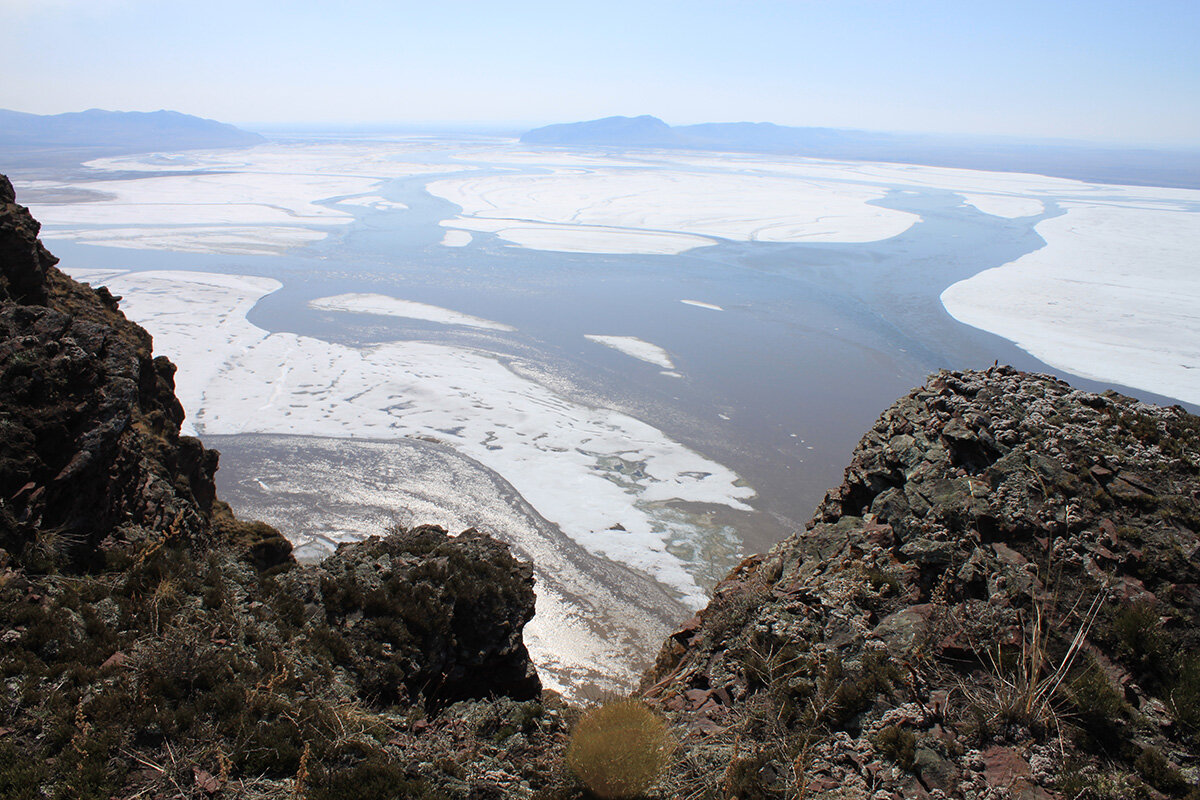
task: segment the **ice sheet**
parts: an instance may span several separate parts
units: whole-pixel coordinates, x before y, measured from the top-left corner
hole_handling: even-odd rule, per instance
[[[665,232],[650,232],[591,225],[584,225],[516,222],[504,220],[459,217],[442,223],[479,231],[494,233],[502,239],[520,247],[557,252],[672,255],[696,248],[716,244],[715,240],[698,236]]]
[[[915,215],[875,206],[866,201],[881,198],[887,191],[865,184],[749,174],[734,170],[691,171],[679,166],[669,169],[558,167],[549,174],[512,174],[431,181],[426,190],[461,206],[463,214],[448,224],[468,228],[470,222],[496,225],[506,239],[534,248],[585,252],[662,252],[658,250],[630,250],[628,240],[586,240],[571,232],[585,226],[602,229],[610,236],[618,230],[639,231],[649,234],[687,234],[745,241],[865,242],[888,238],[904,231],[918,219]],[[618,243],[623,249],[607,249]]]
[[[274,173],[225,173],[213,175],[172,175],[124,180],[98,181],[87,184],[88,188],[111,195],[113,199],[93,202],[58,204],[35,204],[30,210],[47,226],[127,224],[134,218],[142,225],[185,224],[288,224],[335,225],[349,223],[354,218],[349,213],[316,204],[319,200],[368,189],[379,182],[374,178]]]
[[[278,282],[267,278],[186,272],[138,272],[106,277],[104,281],[122,300],[123,310],[154,334],[156,350],[180,364],[176,390],[189,416],[187,429],[198,434],[268,433],[385,439],[422,437],[442,442],[505,477],[536,510],[589,551],[634,568],[673,588],[689,606],[700,606],[706,598],[691,574],[700,567],[666,551],[669,543],[692,535],[691,523],[671,506],[679,501],[725,505],[742,511],[754,493],[731,470],[673,441],[653,427],[617,411],[580,405],[509,369],[497,359],[475,351],[421,342],[396,342],[358,349],[289,333],[269,333],[247,322],[246,314],[261,297],[279,288]]]
[[[1062,203],[1067,214],[1038,223],[1037,230],[1048,242],[1044,248],[1001,267],[987,270],[948,288],[940,297],[948,312],[960,321],[1005,337],[1045,362],[1082,376],[1141,388],[1193,403],[1200,403],[1200,276],[1196,258],[1200,250],[1200,211],[1163,210],[1134,204]]]
[[[428,157],[430,148],[413,142],[373,143],[268,144],[241,150],[198,151],[176,154],[147,154],[99,159],[87,163],[95,179],[69,182],[40,181],[17,185],[38,190],[34,197],[70,197],[85,188],[90,194],[86,202],[32,203],[31,210],[43,224],[45,237],[71,239],[94,245],[226,254],[275,253],[318,240],[355,219],[338,205],[363,205],[384,211],[405,207],[369,191],[388,178],[462,169],[466,166],[423,163],[407,159],[420,152]],[[118,180],[113,173],[167,173]]]
[[[48,231],[46,236],[85,244],[143,250],[167,250],[179,252],[245,255],[278,254],[325,238],[327,232],[309,228],[282,226],[211,226],[152,228],[111,227],[94,229]]]
[[[310,301],[309,305],[317,309],[391,316],[500,331],[516,331],[513,326],[488,320],[437,306],[379,294],[348,293],[339,295],[319,298]]]
[[[621,352],[629,356],[660,367],[666,370],[674,370],[674,365],[668,354],[663,348],[632,336],[620,336],[585,334],[585,338]]]

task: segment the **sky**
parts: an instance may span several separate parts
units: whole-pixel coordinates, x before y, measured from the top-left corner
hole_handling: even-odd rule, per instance
[[[362,125],[489,124],[517,129],[615,115],[653,114],[670,123],[753,121],[877,130],[993,135],[1200,147],[1200,1],[948,0],[639,0],[524,2],[369,0],[0,0],[0,48],[7,55],[0,108],[45,114],[94,108],[149,111],[166,108],[252,127],[283,124]]]

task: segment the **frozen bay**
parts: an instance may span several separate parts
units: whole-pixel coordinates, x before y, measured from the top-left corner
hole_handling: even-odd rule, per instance
[[[530,632],[542,670],[563,688],[624,675],[743,553],[759,551],[801,526],[879,411],[938,367],[981,367],[999,361],[1062,375],[1087,388],[1131,386],[1130,394],[1197,401],[1196,355],[1168,335],[1193,319],[1178,305],[1195,287],[1193,239],[1147,251],[1129,230],[1194,230],[1200,191],[1095,185],[1039,176],[761,156],[532,150],[501,141],[414,138],[380,141],[276,143],[246,150],[107,159],[94,165],[94,179],[38,180],[17,188],[45,225],[44,239],[80,278],[112,285],[126,311],[155,334],[156,348],[181,364],[180,390],[192,427],[225,451],[219,488],[243,513],[278,523],[308,552],[400,522],[489,528],[539,565],[539,615]],[[1113,312],[1148,332],[1087,348],[1079,344],[1111,333]],[[1080,247],[1106,229],[1117,246]],[[1102,287],[1077,298],[1081,277]],[[1031,297],[1065,315],[1020,305]]]

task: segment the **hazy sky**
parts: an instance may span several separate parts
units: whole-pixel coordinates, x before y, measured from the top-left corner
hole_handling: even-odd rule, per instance
[[[797,0],[786,2],[682,0],[507,2],[368,0],[0,0],[0,47],[6,55],[0,107],[48,114],[94,107],[122,110],[172,109],[237,123],[332,122],[360,123],[495,122],[522,126],[622,114],[654,114],[673,124],[742,120],[857,128],[1078,138],[1200,145],[1200,0],[1038,0]]]

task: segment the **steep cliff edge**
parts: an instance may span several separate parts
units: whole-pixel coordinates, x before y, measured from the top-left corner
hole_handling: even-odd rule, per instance
[[[514,560],[505,545],[472,530],[454,537],[428,526],[345,546],[319,566],[297,566],[285,538],[267,524],[238,521],[214,493],[218,454],[179,432],[184,413],[173,392],[174,365],[152,354],[150,335],[122,316],[116,298],[65,277],[37,238],[39,227],[0,175],[0,798],[224,797],[389,798],[403,796],[499,797],[510,782],[553,786],[562,779],[550,760],[524,777],[504,771],[512,749],[554,754],[563,718],[542,705],[540,685],[521,635],[534,610],[532,567]]]
[[[1200,796],[1200,431],[1200,420],[1178,408],[1156,408],[1121,396],[1083,393],[1055,379],[1000,367],[981,372],[943,372],[886,411],[857,447],[842,484],[828,493],[807,530],[739,566],[717,589],[709,606],[670,638],[642,689],[687,732],[674,780],[684,794],[702,787],[730,796],[1121,798]]]
[[[11,183],[0,175],[0,547],[23,564],[45,556],[81,569],[98,567],[105,551],[99,545],[134,534],[140,526],[155,530],[172,529],[172,535],[199,545],[211,541],[214,530],[251,548],[263,567],[287,561],[291,545],[272,528],[238,523],[216,499],[213,480],[218,454],[204,449],[198,440],[178,435],[184,412],[174,395],[174,366],[165,357],[152,357],[150,336],[119,313],[117,299],[103,289],[95,291],[66,277],[37,238],[40,225],[16,201]]]

